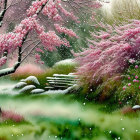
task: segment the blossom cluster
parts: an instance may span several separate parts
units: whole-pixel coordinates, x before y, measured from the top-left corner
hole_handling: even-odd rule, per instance
[[[27,11],[27,15],[29,16],[33,16],[34,14],[38,14],[37,13],[41,8],[44,4],[44,8],[42,10],[42,14],[46,16],[50,19],[53,19],[55,21],[63,21],[63,20],[60,14],[59,13],[60,10],[62,14],[63,13],[66,17],[69,17],[74,20],[77,21],[78,18],[71,12],[69,12],[64,8],[63,7],[61,3],[63,2],[60,0],[43,0],[39,1],[37,0],[36,2],[35,0]]]
[[[60,39],[61,38],[57,36],[54,31],[48,31],[47,33],[43,32],[39,35],[39,37],[41,40],[44,47],[44,49],[51,51],[54,51],[56,49],[56,45],[58,47],[62,45],[63,44],[64,45],[68,45],[67,42],[64,41]]]
[[[70,18],[78,23],[79,23],[78,19],[79,18],[75,16],[73,12],[69,12],[64,8],[63,7],[60,3],[58,6],[59,10],[67,17],[71,17]]]
[[[75,32],[74,33],[72,29],[68,29],[64,27],[60,26],[62,25],[56,24],[54,25],[56,29],[59,33],[64,33],[70,36],[70,37],[74,37],[78,38],[78,37]]]
[[[28,32],[33,29],[35,28],[36,18],[34,17],[28,17],[30,18],[26,18],[23,20],[21,22],[15,29],[14,32],[12,32],[5,34],[1,34],[0,37],[0,54],[4,53],[4,51],[8,51],[8,53],[10,53],[17,48],[17,47],[22,45],[22,41],[25,36],[27,33]]]
[[[43,14],[49,17],[49,19],[53,18],[54,17],[58,14],[57,3],[52,0],[49,0],[48,4],[45,6],[42,12]]]
[[[43,48],[46,50],[52,51],[56,49],[56,47],[63,45],[70,47],[68,46],[70,46],[68,41],[66,39],[62,39],[57,35],[56,35],[55,31],[49,31],[45,32],[45,28],[38,22],[38,13],[41,12],[50,19],[57,21],[62,21],[62,17],[60,16],[58,11],[60,10],[61,11],[66,15],[72,17],[72,19],[76,19],[73,14],[64,9],[62,5],[61,4],[61,0],[54,0],[56,1],[50,0],[38,0],[34,1],[27,11],[27,17],[21,21],[19,25],[15,27],[14,31],[6,34],[0,34],[0,55],[2,55],[6,50],[8,53],[8,54],[12,52],[18,47],[22,47],[23,41],[23,40],[28,33],[33,30],[37,32],[36,33],[38,37],[43,45],[43,47],[41,48],[39,48],[35,51],[43,53],[42,48]],[[75,33],[70,29],[65,28],[60,26],[56,24],[57,30],[60,33],[64,32],[64,33],[69,35],[71,37],[77,37]],[[5,61],[2,61],[5,59],[1,59],[3,60],[0,60],[0,66],[2,66],[3,65]],[[40,58],[39,55],[36,55],[35,57],[38,62]]]
[[[42,5],[46,5],[44,4],[47,3],[48,0],[40,0],[42,1],[37,0],[33,2],[32,1],[32,6],[30,6],[30,7],[27,11],[27,16],[33,16],[35,14],[41,9]]]
[[[99,27],[107,30],[106,31],[98,32],[94,34],[92,34],[94,38],[94,40],[89,40],[90,44],[90,48],[78,54],[76,54],[77,58],[76,59],[80,64],[80,66],[77,73],[80,75],[84,75],[82,76],[90,83],[97,82],[102,78],[105,76],[109,77],[117,73],[119,73],[123,71],[128,65],[128,60],[133,58],[138,59],[140,47],[140,36],[139,38],[140,32],[140,20],[135,20],[126,25],[116,26],[104,25]]]
[[[129,73],[129,75],[127,75],[127,76],[129,83],[126,84],[128,85],[123,86],[123,90],[125,91],[125,90],[133,85],[137,85],[135,86],[139,89],[140,89],[140,85],[139,82],[140,82],[139,79],[139,65],[135,64],[137,62],[133,59],[130,59],[129,62],[131,65],[134,65],[134,69],[135,73]],[[137,87],[138,84],[139,86]]]

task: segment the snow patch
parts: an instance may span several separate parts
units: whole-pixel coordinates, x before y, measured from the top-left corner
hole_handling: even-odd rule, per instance
[[[24,82],[20,82],[16,84],[14,88],[21,88],[27,85],[28,84]]]
[[[66,59],[61,61],[60,61],[54,64],[56,65],[53,66],[64,65],[75,65],[76,64],[73,59]]]
[[[24,82],[25,82],[25,79],[22,79],[19,81]]]
[[[72,89],[78,86],[77,85],[77,84],[74,85],[64,90],[49,90],[41,94],[66,94]]]
[[[0,83],[0,94],[7,94],[14,95],[18,94],[18,91],[14,90],[15,84],[17,83],[7,81],[6,83],[4,82],[5,83]]]
[[[26,86],[19,91],[20,93],[25,92],[29,90],[31,90],[37,88],[33,85],[28,85]]]
[[[38,85],[40,85],[39,81],[38,80],[35,76],[30,76],[28,77],[24,80],[25,82],[30,81]]]
[[[46,90],[40,89],[35,89],[30,92],[33,94],[42,93]]]
[[[136,105],[131,108],[135,110],[137,109],[140,109],[140,105]]]

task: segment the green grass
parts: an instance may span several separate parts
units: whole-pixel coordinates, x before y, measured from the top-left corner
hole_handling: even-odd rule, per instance
[[[109,105],[105,107],[105,105],[96,103],[94,102],[90,103],[86,101],[78,100],[75,95],[47,95],[25,96],[20,95],[16,96],[4,95],[0,95],[0,106],[5,110],[12,110],[19,113],[19,114],[23,115],[26,121],[20,123],[8,122],[4,122],[0,123],[0,138],[7,140],[29,139],[33,140],[52,139],[56,139],[73,140],[92,140],[90,139],[97,140],[113,140],[119,137],[124,140],[140,140],[140,118],[139,120],[140,114],[138,113],[130,116],[132,117],[121,114],[119,110],[113,110],[109,113]],[[104,110],[106,107],[106,111]]]

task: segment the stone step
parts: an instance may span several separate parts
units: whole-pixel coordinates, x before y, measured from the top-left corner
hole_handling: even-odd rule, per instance
[[[76,75],[70,75],[58,74],[53,74],[54,77],[63,77],[72,78],[76,78],[78,76]]]
[[[54,80],[46,80],[50,83],[51,82],[56,82],[56,83],[60,82],[65,83],[76,83],[76,81],[68,81],[62,80],[58,80],[52,79]]]

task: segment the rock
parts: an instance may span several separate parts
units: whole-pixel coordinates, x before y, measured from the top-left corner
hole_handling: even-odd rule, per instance
[[[21,93],[30,93],[33,89],[37,88],[33,85],[28,85],[26,86],[19,91]]]
[[[22,79],[19,81],[24,82],[25,82],[25,79]]]
[[[40,84],[38,80],[35,76],[31,76],[27,77],[24,81],[24,79],[21,80],[27,83],[28,84],[30,84],[35,85],[33,84],[37,85],[41,85]]]
[[[41,89],[35,89],[30,92],[33,94],[37,94],[45,92],[45,90]]]
[[[135,111],[136,111],[140,110],[140,105],[136,105],[131,108]]]
[[[72,59],[67,59],[60,61],[54,64],[54,67],[61,65],[76,65],[76,62]]]
[[[14,89],[19,89],[24,87],[28,84],[24,82],[20,82],[18,83],[14,86]]]

